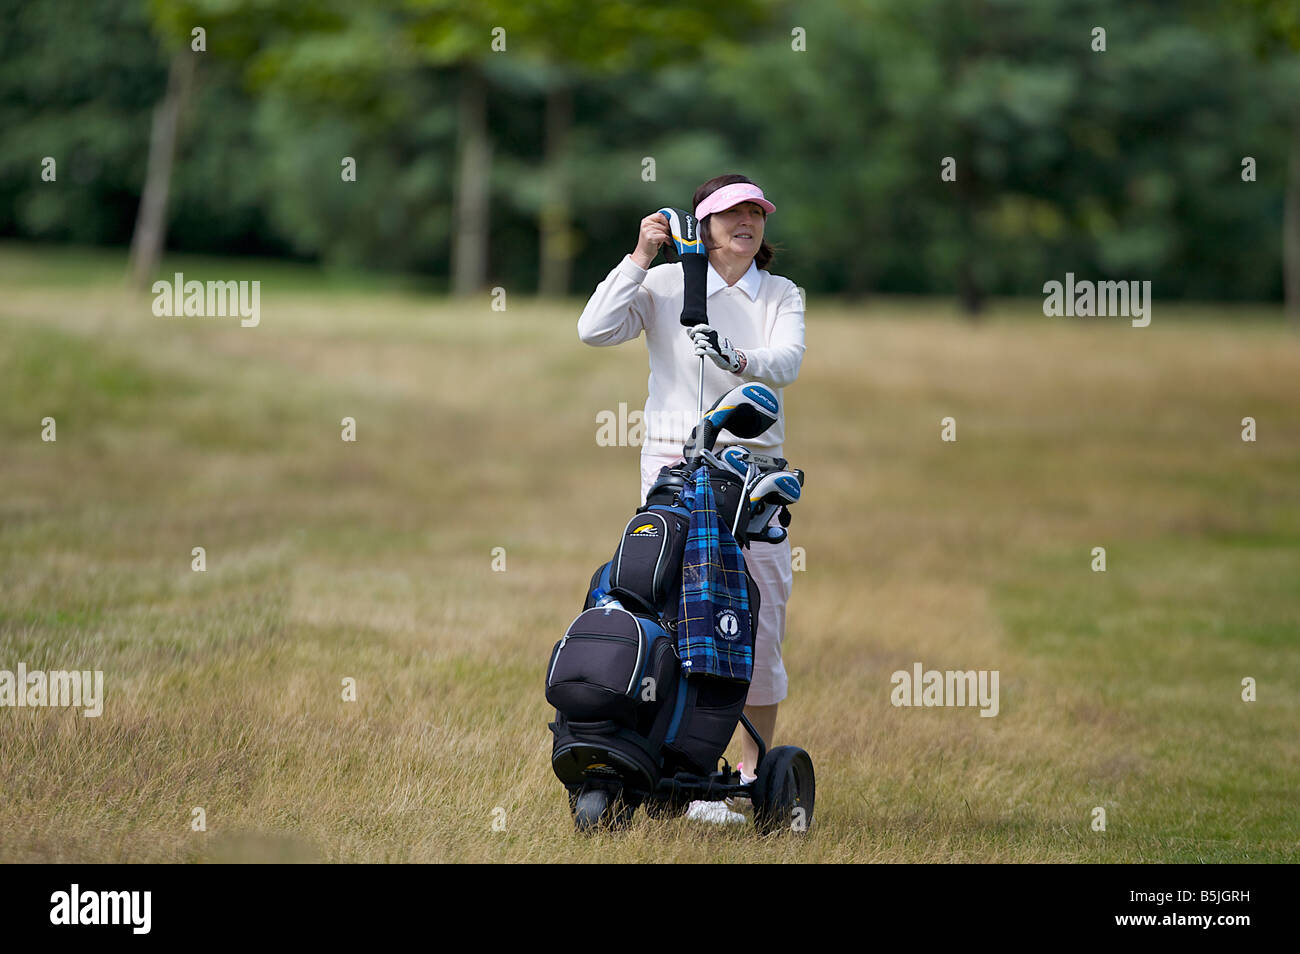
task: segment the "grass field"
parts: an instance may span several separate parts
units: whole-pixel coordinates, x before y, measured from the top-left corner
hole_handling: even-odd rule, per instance
[[[645,400],[645,344],[588,349],[575,336],[580,300],[561,306],[512,297],[505,312],[357,282],[326,282],[308,270],[194,261],[167,263],[190,278],[262,278],[261,326],[243,329],[236,319],[161,319],[121,288],[121,257],[0,248],[0,669],[103,669],[107,701],[98,720],[67,709],[0,709],[0,861],[1086,861],[1296,861],[1300,847],[1300,339],[1273,310],[1156,306],[1149,329],[1114,320],[1045,319],[1034,302],[998,306],[980,326],[958,321],[947,302],[810,303],[803,373],[787,393],[788,457],[809,474],[790,539],[807,554],[790,603],[785,657],[792,682],[776,740],[808,749],[818,772],[817,826],[804,840],[643,817],[623,836],[575,837],[561,787],[551,774],[543,675],[549,652],[638,501],[638,449],[597,447],[595,412]],[[893,708],[890,675],[917,662],[934,669],[998,669],[1001,710]],[[940,442],[940,418],[956,418],[958,441]],[[357,419],[357,442],[340,440],[342,417]],[[1257,419],[1258,442],[1240,440],[1244,416]],[[1107,572],[1090,571],[1094,546],[1106,547]],[[207,572],[191,571],[193,547],[206,548]],[[40,440],[45,416],[57,419],[57,442]],[[1257,680],[1258,701],[1241,700],[1243,677]],[[192,808],[204,807],[208,831],[191,830]],[[357,702],[341,700],[343,678],[357,680]],[[492,548],[505,547],[506,572],[492,571]],[[1096,806],[1107,810],[1107,831],[1090,829]]]

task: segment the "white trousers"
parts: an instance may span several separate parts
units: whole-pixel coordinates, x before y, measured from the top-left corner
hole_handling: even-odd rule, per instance
[[[752,543],[743,553],[746,565],[754,579],[760,593],[760,610],[755,645],[753,677],[746,701],[748,705],[773,705],[785,699],[788,691],[788,682],[781,651],[785,633],[786,605],[792,590],[793,579],[790,543],[788,539],[778,544]],[[643,503],[650,486],[657,478],[662,467],[672,465],[682,460],[681,455],[667,456],[642,453],[641,461],[641,488],[639,502]]]

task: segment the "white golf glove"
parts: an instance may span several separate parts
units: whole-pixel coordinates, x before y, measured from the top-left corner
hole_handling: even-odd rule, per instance
[[[719,368],[736,374],[745,367],[746,361],[743,352],[732,347],[729,339],[719,340],[718,333],[707,324],[699,324],[687,330],[692,339],[696,356],[708,356]]]

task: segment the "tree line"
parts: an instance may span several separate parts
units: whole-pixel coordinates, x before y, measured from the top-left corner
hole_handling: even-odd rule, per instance
[[[1285,300],[1300,321],[1300,16],[1291,0],[1072,2],[1068,0],[745,0],[722,7],[668,0],[579,4],[566,0],[385,0],[364,4],[316,0],[0,1],[7,28],[0,40],[0,237],[130,247],[135,280],[150,278],[163,250],[279,257],[424,275],[433,287],[464,295],[495,285],[547,295],[586,294],[635,242],[637,221],[655,207],[688,204],[696,184],[727,170],[755,178],[779,206],[768,231],[779,252],[772,268],[814,293],[950,293],[974,314],[992,294],[1040,295],[1043,283],[1071,272],[1098,280],[1150,280],[1161,299]]]

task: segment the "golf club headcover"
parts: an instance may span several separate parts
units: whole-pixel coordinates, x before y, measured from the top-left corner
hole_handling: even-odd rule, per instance
[[[664,208],[657,211],[667,219],[669,230],[673,244],[660,246],[667,260],[673,262],[695,255],[707,262],[707,254],[699,237],[698,222],[692,214],[682,209]]]
[[[707,253],[699,234],[698,223],[694,216],[685,210],[670,208],[658,210],[667,220],[672,243],[661,246],[668,261],[681,261],[683,271],[684,289],[683,307],[680,319],[682,324],[689,328],[699,324],[707,324]]]
[[[681,324],[688,329],[708,322],[707,307],[707,274],[708,261],[705,255],[682,255],[681,262],[683,271],[684,289],[683,306],[680,318]]]
[[[756,437],[778,420],[779,403],[774,392],[765,385],[752,382],[738,386],[718,397],[693,431],[684,446],[683,457],[690,462],[697,455],[699,449],[712,450],[719,434],[725,429],[741,439]]]
[[[802,488],[795,474],[789,471],[777,471],[765,475],[756,482],[749,491],[751,504],[756,505],[760,502],[771,502],[788,505],[796,502],[800,499]]]
[[[788,537],[788,520],[783,521],[780,527],[768,525],[774,512],[779,512],[778,505],[769,502],[752,509],[750,518],[745,530],[744,536],[747,547],[750,542],[761,543],[780,543]]]
[[[706,416],[701,422],[703,431],[700,424],[693,428],[686,442],[683,446],[683,458],[689,462],[697,460],[701,450],[712,450],[721,429],[717,426]]]
[[[789,469],[787,459],[779,457],[774,457],[757,453],[749,452],[749,460],[760,470],[764,472]]]
[[[733,446],[725,449],[721,456],[723,463],[744,480],[748,475],[751,456],[749,450],[742,446]]]

